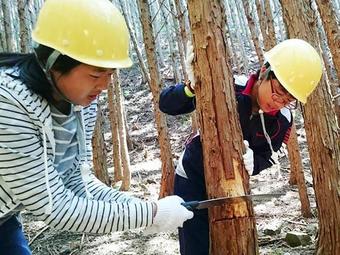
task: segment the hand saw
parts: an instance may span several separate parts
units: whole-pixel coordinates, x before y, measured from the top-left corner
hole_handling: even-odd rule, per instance
[[[268,194],[258,194],[248,195],[229,197],[224,197],[199,201],[190,201],[182,203],[183,206],[192,211],[195,210],[204,209],[216,206],[219,206],[227,204],[231,204],[250,201],[257,202],[262,202],[271,200],[272,198],[276,198],[281,196],[285,194],[283,193],[270,193]]]

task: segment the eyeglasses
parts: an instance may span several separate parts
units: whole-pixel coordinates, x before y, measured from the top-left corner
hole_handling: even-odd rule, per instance
[[[272,97],[273,101],[279,105],[283,106],[288,109],[291,110],[297,109],[298,103],[296,99],[287,91],[285,90],[283,86],[279,83],[280,87],[285,91],[282,93],[278,93],[278,92],[274,90],[273,82],[272,81],[272,77],[270,77],[270,81]]]

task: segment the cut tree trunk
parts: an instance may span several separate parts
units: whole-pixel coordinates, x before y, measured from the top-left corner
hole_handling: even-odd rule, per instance
[[[201,130],[200,131],[203,148],[203,153],[206,185],[208,198],[243,195],[249,192],[248,176],[242,162],[242,152],[243,140],[236,107],[236,102],[231,67],[226,60],[229,50],[226,45],[221,27],[225,25],[223,23],[221,2],[216,0],[207,1],[189,0],[188,5],[189,15],[195,52],[194,69],[196,80],[196,86],[197,112]],[[256,227],[253,208],[251,202],[226,206],[216,207],[209,210],[210,231],[210,254],[216,255],[232,254],[236,255],[245,254],[258,254]]]

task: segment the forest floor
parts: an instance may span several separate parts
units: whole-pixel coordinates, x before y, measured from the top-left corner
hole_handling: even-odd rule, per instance
[[[287,255],[314,254],[317,229],[316,209],[306,141],[302,122],[297,115],[297,130],[300,147],[313,217],[306,219],[301,216],[299,195],[297,187],[289,185],[289,163],[286,150],[282,154],[280,160],[282,177],[278,179],[276,169],[265,170],[261,174],[250,178],[252,193],[284,193],[281,197],[275,198],[268,202],[254,205],[257,226],[260,254],[277,255]],[[73,233],[48,229],[40,233],[46,227],[43,222],[35,220],[31,214],[23,212],[25,233],[29,241],[33,241],[30,245],[34,255],[69,255],[73,254],[112,255],[174,255],[179,254],[179,247],[177,233],[161,233],[147,236],[140,230],[120,232],[104,235],[100,235]],[[154,124],[154,116],[152,110],[151,95],[146,84],[142,85],[137,71],[134,69],[128,73],[124,73],[122,84],[125,100],[129,131],[135,147],[130,153],[132,177],[131,192],[136,196],[147,199],[157,199],[161,175],[161,166],[157,135]],[[177,160],[183,148],[183,143],[190,133],[190,116],[168,117],[168,124],[174,158]],[[286,243],[285,238],[286,232],[295,231],[306,234],[311,237],[311,243],[305,246],[291,247]],[[107,142],[108,152],[112,149],[110,129],[107,123],[105,137]],[[112,170],[112,153],[108,153],[109,170]],[[108,115],[104,105],[103,112]],[[100,99],[105,102],[105,95]]]

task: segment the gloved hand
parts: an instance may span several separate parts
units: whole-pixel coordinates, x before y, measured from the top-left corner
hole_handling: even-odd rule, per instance
[[[192,62],[194,58],[193,46],[190,40],[188,40],[187,45],[187,50],[185,60],[185,65],[187,76],[188,74],[189,83],[187,86],[189,85],[191,87],[188,87],[192,90],[192,94],[193,93],[195,86],[195,79],[193,69]]]
[[[156,202],[157,206],[157,212],[155,216],[153,221],[153,225],[152,225],[143,232],[146,234],[151,234],[161,232],[170,231],[174,231],[179,227],[183,227],[183,222],[193,217],[193,213],[180,204],[184,202],[184,200],[178,196],[173,196],[168,196],[159,200]]]
[[[252,149],[248,147],[250,146],[249,145],[248,141],[244,140],[244,144],[246,149],[245,155],[244,153],[243,158],[246,170],[247,170],[249,175],[251,176],[253,174],[254,166],[254,154]]]

